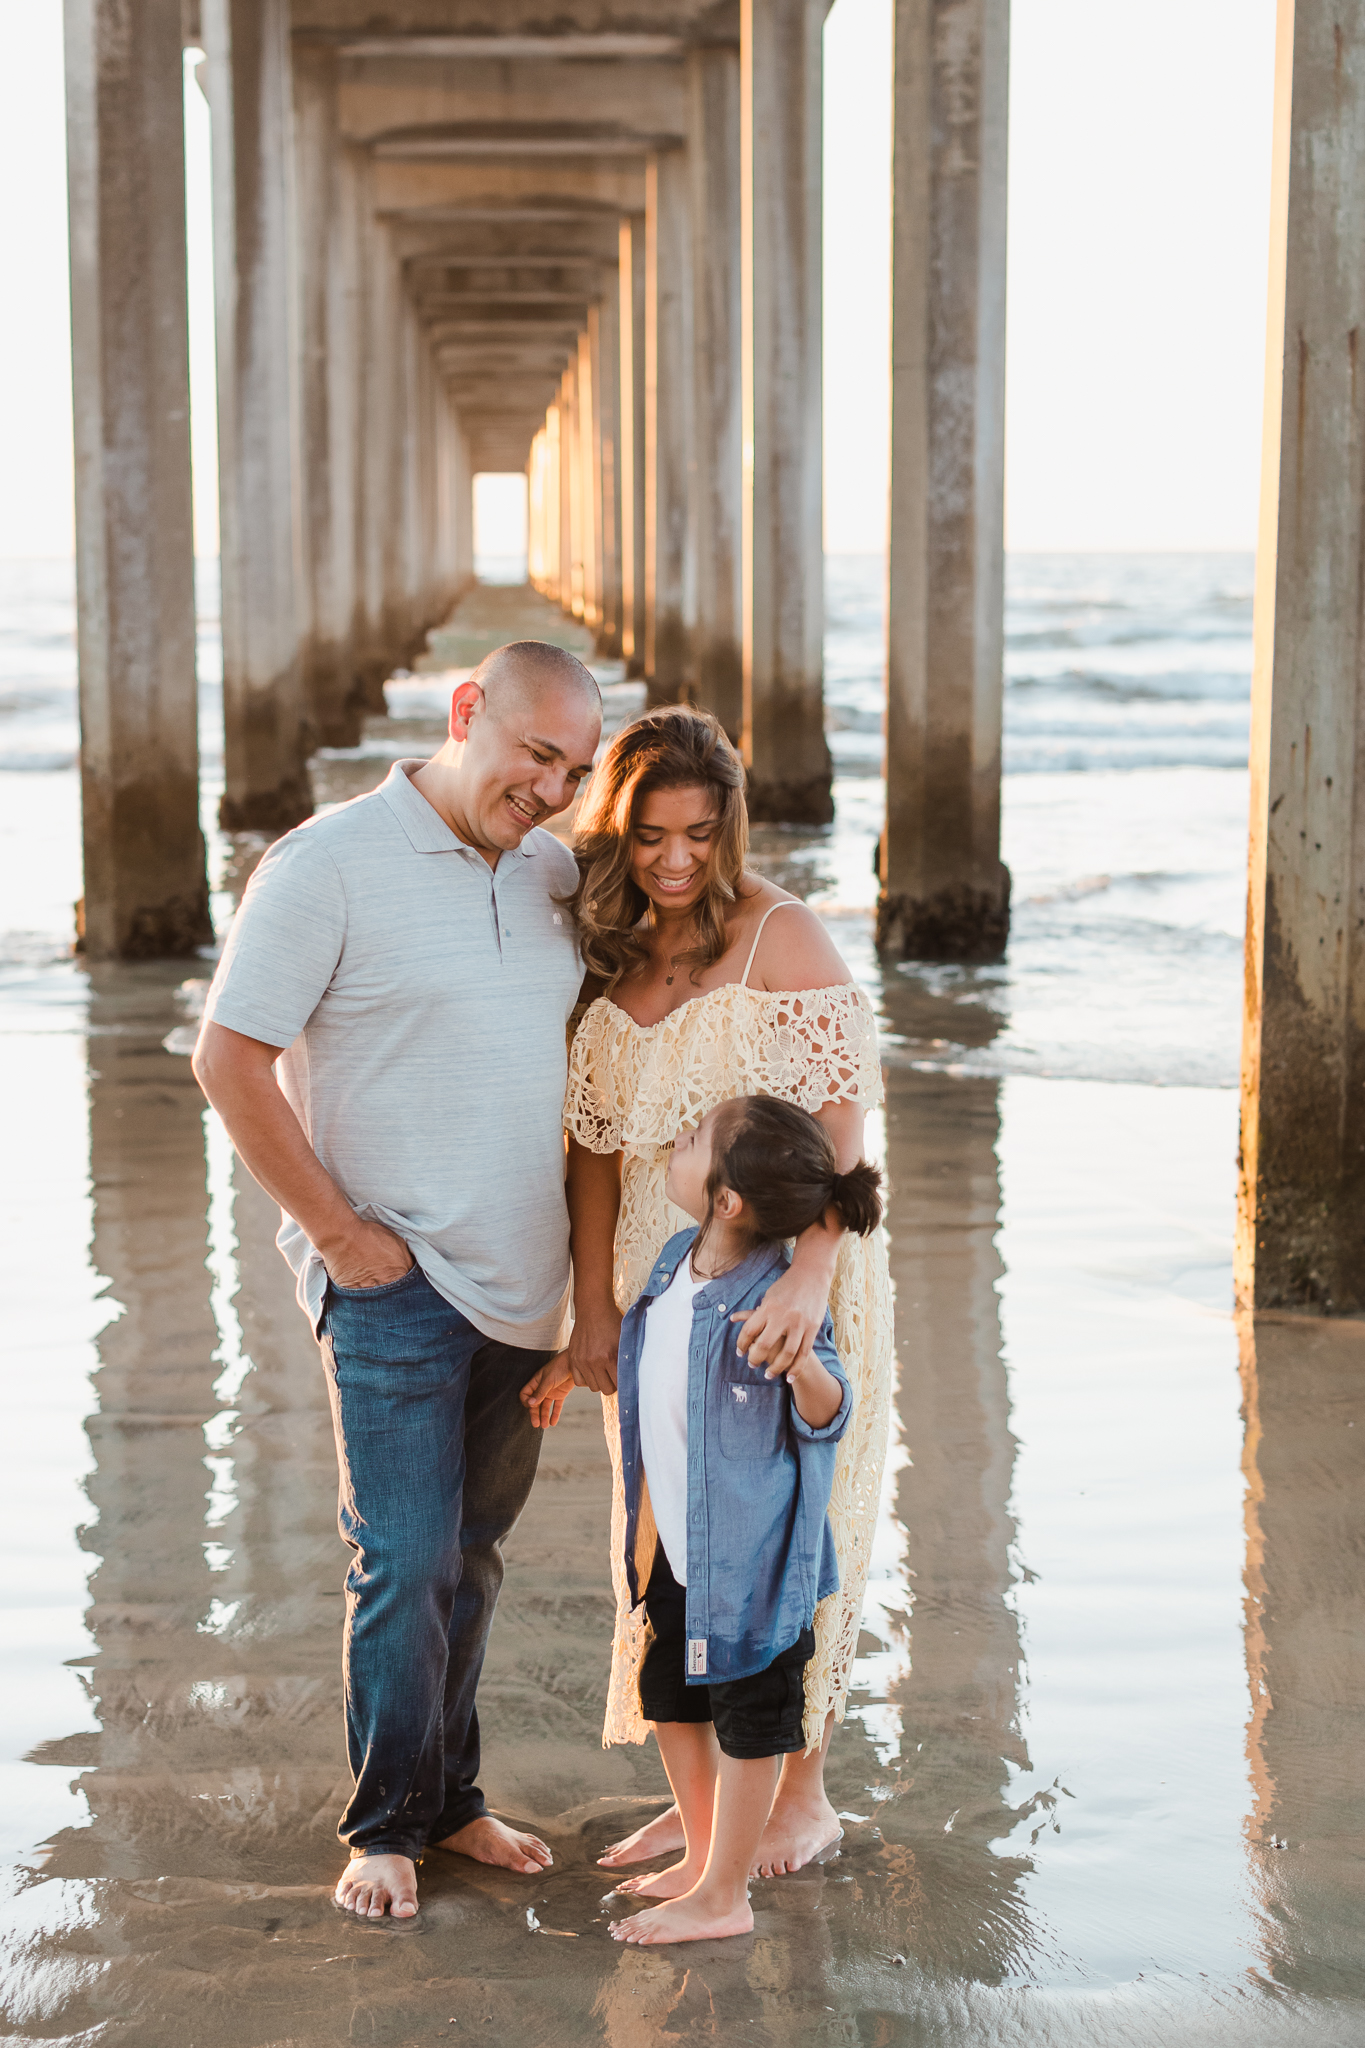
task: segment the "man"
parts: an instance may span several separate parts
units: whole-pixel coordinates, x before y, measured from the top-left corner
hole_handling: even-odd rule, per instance
[[[276,842],[251,880],[211,989],[193,1068],[246,1166],[284,1211],[279,1240],[322,1348],[338,1452],[341,1532],[355,1553],[347,1577],[344,1671],[348,1750],[355,1786],[338,1830],[352,1857],[335,1893],[339,1904],[369,1917],[417,1912],[415,1861],[431,1845],[530,1874],[551,1863],[545,1844],[491,1817],[480,1791],[476,1689],[503,1570],[500,1545],[525,1504],[542,1442],[519,1392],[563,1342],[569,1273],[562,1130],[566,1025],[582,972],[563,902],[577,880],[573,855],[539,825],[567,805],[590,768],[601,730],[601,700],[590,672],[570,654],[541,642],[517,642],[497,650],[453,693],[448,741],[430,761],[399,761],[379,788]]]

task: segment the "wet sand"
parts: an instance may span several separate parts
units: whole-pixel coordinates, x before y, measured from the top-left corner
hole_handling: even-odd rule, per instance
[[[362,1924],[330,1907],[345,1770],[337,1678],[344,1551],[335,1530],[335,1470],[320,1367],[274,1243],[275,1215],[206,1111],[183,1054],[194,997],[182,966],[48,970],[13,982],[4,1021],[6,1358],[0,1462],[12,1536],[0,1610],[7,1682],[0,1703],[6,1881],[2,2039],[155,2048],[322,2048],[486,2037],[548,2043],[1108,2044],[1365,2044],[1362,1744],[1365,1689],[1365,1327],[1270,1318],[1239,1332],[1228,1307],[1236,1102],[1232,1091],[922,1070],[915,1047],[996,1031],[991,1014],[875,968],[866,915],[848,906],[831,928],[879,1002],[887,1032],[887,1107],[876,1136],[894,1188],[889,1223],[898,1323],[897,1423],[853,1703],[831,1751],[830,1785],[846,1826],[842,1853],[822,1869],[755,1886],[752,1938],[644,1953],[611,1944],[601,1846],[667,1797],[653,1749],[600,1749],[610,1627],[606,1462],[596,1401],[571,1400],[515,1536],[480,1700],[490,1800],[550,1839],[556,1868],[535,1882],[432,1856],[415,1924]],[[771,872],[799,877],[810,849],[799,834],[764,834],[758,857]],[[374,754],[319,763],[325,795],[376,780]],[[421,736],[422,683],[413,682],[391,753]]]

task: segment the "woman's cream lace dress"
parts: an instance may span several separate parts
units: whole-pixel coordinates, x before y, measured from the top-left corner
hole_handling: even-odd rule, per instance
[[[587,1008],[572,1043],[566,1101],[566,1128],[583,1147],[599,1154],[623,1150],[622,1196],[615,1242],[614,1294],[622,1312],[636,1299],[664,1242],[693,1221],[665,1198],[664,1183],[673,1137],[679,1128],[695,1126],[717,1102],[763,1092],[817,1111],[825,1105],[854,1099],[870,1111],[883,1097],[872,1007],[860,987],[845,985],[797,994],[771,993],[736,982],[689,1000],[653,1026],[640,1026],[605,996]],[[853,1419],[840,1445],[830,1509],[842,1586],[815,1611],[816,1655],[807,1666],[805,1731],[808,1747],[819,1743],[830,1707],[842,1720],[858,1635],[887,1443],[893,1364],[892,1299],[884,1238],[879,1231],[868,1238],[843,1237],[830,1299],[834,1336],[854,1393]],[[643,1603],[632,1614],[622,1562],[625,1520],[616,1401],[604,1396],[604,1423],[613,1466],[612,1556],[618,1615],[603,1745],[646,1739],[636,1684],[645,1628]]]

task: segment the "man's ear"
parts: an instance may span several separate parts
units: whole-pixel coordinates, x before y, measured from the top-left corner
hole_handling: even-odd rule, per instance
[[[471,680],[467,680],[453,691],[449,722],[449,733],[452,740],[462,743],[468,739],[471,719],[484,700],[481,686]]]

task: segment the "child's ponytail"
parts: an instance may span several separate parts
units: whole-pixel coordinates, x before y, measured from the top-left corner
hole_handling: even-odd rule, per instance
[[[846,1230],[855,1235],[868,1236],[882,1220],[883,1204],[880,1192],[882,1174],[866,1160],[860,1160],[849,1172],[834,1175],[831,1185],[830,1201]]]
[[[796,1105],[762,1095],[736,1099],[717,1120],[713,1134],[712,1163],[707,1185],[708,1208],[698,1242],[704,1240],[714,1212],[715,1197],[722,1187],[731,1189],[746,1205],[755,1242],[778,1242],[798,1236],[833,1206],[847,1231],[867,1236],[882,1221],[881,1172],[864,1160],[842,1175],[839,1171],[830,1135],[812,1114]]]

